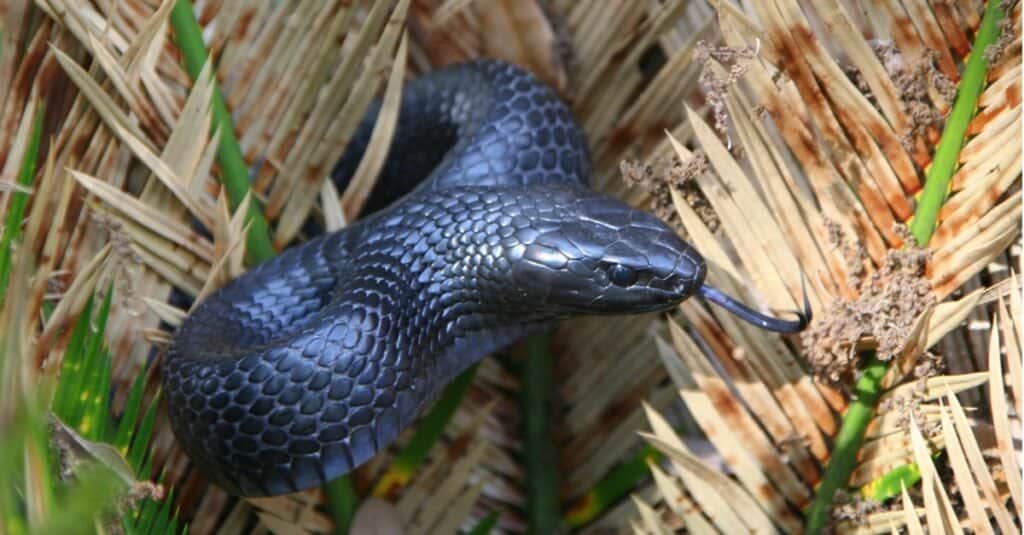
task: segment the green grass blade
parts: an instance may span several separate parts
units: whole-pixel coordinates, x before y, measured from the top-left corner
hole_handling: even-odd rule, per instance
[[[80,427],[84,438],[96,441],[108,441],[113,437],[107,436],[108,423],[110,419],[110,396],[112,376],[112,359],[109,352],[105,350],[95,358],[96,380],[90,387],[89,392]]]
[[[108,290],[93,322],[96,328],[95,332],[90,329],[87,347],[87,359],[94,359],[99,356],[104,345],[104,337],[110,311],[112,304],[113,286],[111,285]]]
[[[40,313],[41,319],[44,324],[50,320],[52,314],[56,307],[54,303],[50,301],[44,301],[41,306]]]
[[[496,526],[499,519],[499,513],[495,512],[492,512],[483,519],[470,530],[466,535],[489,535],[495,526]]]
[[[231,117],[227,110],[222,93],[214,75],[212,105],[212,129],[221,133],[217,154],[221,180],[226,190],[230,208],[234,211],[250,192],[250,181],[248,168],[244,160]],[[202,31],[195,18],[192,3],[188,0],[177,0],[170,14],[170,22],[174,30],[175,41],[182,54],[185,68],[193,80],[197,80],[209,57],[202,36]],[[275,256],[275,251],[269,236],[269,228],[260,204],[253,196],[247,216],[249,227],[246,245],[246,259],[251,266]]]
[[[664,455],[651,445],[644,445],[639,452],[616,467],[596,485],[581,497],[565,514],[562,523],[573,528],[581,527],[598,517],[611,506],[634,490],[639,482],[650,476],[648,461],[660,462]]]
[[[148,532],[151,533],[161,533],[165,532],[170,524],[171,518],[171,508],[174,502],[174,494],[172,490],[162,502],[154,518],[153,524]]]
[[[153,460],[152,456],[148,455],[143,455],[143,459],[144,459],[142,467],[137,471],[138,474],[142,474],[147,475],[153,473]],[[139,477],[145,477],[144,475]]]
[[[91,295],[85,305],[75,324],[61,364],[61,368],[53,403],[53,411],[61,420],[70,424],[73,410],[78,402],[78,395],[83,377],[83,363],[87,339],[91,326],[92,311],[94,304],[94,299]]]
[[[902,487],[909,488],[920,481],[921,473],[918,465],[912,463],[899,466],[891,470],[862,488],[860,494],[877,502],[881,503],[900,495]]]
[[[327,506],[335,522],[335,534],[340,535],[348,535],[360,500],[349,477],[340,477],[324,485],[327,501]]]
[[[0,457],[0,531],[7,533],[28,533],[28,519],[21,489],[25,484],[25,449],[31,447],[32,439],[30,429],[46,429],[44,420],[31,418],[32,407],[23,406],[16,407],[16,411],[5,426],[4,433],[0,434],[0,451],[5,452]]]
[[[142,421],[139,425],[134,435],[128,454],[128,460],[129,464],[135,471],[138,477],[148,477],[149,470],[144,470],[149,450],[149,444],[155,423],[160,397],[159,391],[150,404],[148,409]]]
[[[105,421],[110,418],[109,409],[110,386],[112,373],[111,360],[105,349],[104,337],[112,301],[112,286],[108,290],[92,324],[96,330],[89,329],[86,342],[83,371],[88,381],[82,384],[77,403],[79,408],[71,413],[76,419],[68,423],[88,440],[104,440],[108,438],[102,434],[106,429]]]
[[[144,398],[145,374],[141,372],[132,386],[121,421],[115,429],[111,413],[112,357],[104,342],[104,336],[112,305],[112,287],[93,316],[95,299],[91,296],[74,326],[53,399],[52,412],[74,429],[83,439],[111,443],[125,457],[133,472],[141,479],[147,479],[153,462],[148,453],[159,404],[159,391],[140,422],[138,418]],[[161,503],[148,499],[140,503],[136,512],[126,513],[124,520],[126,533],[177,533],[177,519],[172,519],[173,497]],[[67,486],[65,492],[74,494],[81,491],[78,484]]]
[[[179,533],[178,522],[179,524],[179,511],[176,510],[173,516],[170,520],[164,531],[165,534],[170,535],[174,535]]]
[[[121,524],[124,535],[135,535],[140,533],[135,526],[134,521],[135,520],[131,517],[131,513],[124,515],[121,519]]]
[[[13,254],[12,246],[20,237],[21,227],[29,197],[28,193],[17,191],[12,191],[0,240],[0,306],[2,308],[10,275]],[[29,141],[24,152],[16,181],[20,186],[31,187],[37,166],[42,132],[45,105],[40,104],[35,111]]]
[[[113,443],[123,455],[127,455],[128,450],[142,405],[146,374],[144,369],[139,373],[134,382],[131,390],[125,403],[125,407],[121,417]]]
[[[160,510],[161,504],[153,500],[147,499],[142,502],[138,517],[135,523],[135,527],[138,532],[148,534],[153,533],[153,526]],[[173,491],[165,499],[165,501],[173,501]]]
[[[96,394],[98,385],[103,379],[103,375],[110,375],[103,367],[102,359],[89,352],[89,342],[87,338],[87,348],[81,358],[82,362],[81,370],[82,380],[78,385],[77,391],[72,393],[75,400],[74,404],[71,408],[71,420],[66,423],[86,439],[95,440],[92,433],[93,429],[92,425],[94,422],[90,419],[92,407],[94,406],[93,399]]]

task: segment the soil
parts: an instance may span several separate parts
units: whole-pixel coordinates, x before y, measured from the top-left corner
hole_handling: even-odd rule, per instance
[[[685,201],[697,214],[710,232],[715,233],[720,225],[720,220],[709,202],[700,189],[696,179],[709,170],[707,159],[702,149],[697,149],[684,163],[675,157],[659,160],[653,165],[646,165],[636,161],[621,161],[620,168],[623,178],[628,185],[640,187],[651,195],[652,210],[655,215],[675,228],[685,237],[686,235],[671,196],[671,189],[675,188]]]
[[[837,299],[802,336],[803,347],[814,372],[817,376],[834,383],[850,381],[859,361],[859,349],[874,347],[880,360],[889,360],[903,348],[916,318],[935,302],[936,298],[925,275],[925,268],[930,254],[927,249],[912,245],[906,248],[889,250],[882,268],[865,275],[862,269],[852,271],[851,284],[860,296],[852,300]],[[841,242],[835,244],[843,249],[850,266],[863,266],[864,252]],[[902,226],[897,231],[905,235],[908,244],[914,241]],[[838,240],[842,233],[834,228],[829,235]],[[932,373],[933,367],[921,367],[920,373]]]

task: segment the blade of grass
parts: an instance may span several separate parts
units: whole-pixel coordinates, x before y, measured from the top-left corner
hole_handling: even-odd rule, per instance
[[[65,422],[69,422],[72,410],[77,399],[76,394],[79,390],[79,385],[83,379],[82,375],[82,357],[91,320],[94,299],[90,296],[74,325],[71,337],[62,361],[58,384],[53,401],[53,412]]]
[[[557,531],[560,521],[558,489],[556,472],[557,458],[555,447],[551,439],[551,422],[550,405],[553,382],[553,360],[548,349],[550,338],[546,336],[532,336],[527,341],[527,357],[522,373],[522,399],[524,424],[523,445],[523,459],[526,482],[526,501],[527,531],[531,533],[553,533]]]
[[[160,504],[152,500],[148,500],[144,502],[136,522],[136,527],[139,533],[152,533],[153,524],[158,516]],[[167,500],[169,501],[173,499],[173,494],[168,496]]]
[[[58,488],[53,464],[56,459],[50,453],[50,435],[49,428],[43,421],[39,421],[27,429],[27,440],[25,445],[23,469],[25,473],[24,484],[19,491],[24,493],[25,501],[25,508],[28,513],[30,523],[39,524],[52,510],[57,496]],[[34,402],[29,409],[29,418],[40,418],[41,414]],[[10,454],[8,450],[4,450],[5,454]]]
[[[234,128],[231,117],[227,110],[222,93],[214,75],[213,100],[212,104],[213,122],[212,128],[220,133],[220,141],[217,153],[221,180],[227,192],[231,208],[235,210],[250,191],[250,177]],[[209,58],[202,36],[202,32],[195,18],[190,0],[177,0],[169,18],[174,31],[175,41],[182,54],[186,70],[194,81],[199,79],[199,75]],[[270,258],[276,254],[269,236],[269,229],[260,204],[254,198],[249,207],[248,216],[249,230],[247,242],[247,260],[250,265],[257,264]]]
[[[467,535],[489,535],[498,522],[500,515],[496,512],[492,512],[483,519],[468,532]]]
[[[85,338],[77,354],[66,352],[65,358],[77,363],[74,367],[74,377],[61,377],[71,382],[61,382],[57,390],[64,390],[67,400],[65,406],[67,413],[57,413],[67,424],[81,434],[83,438],[94,441],[103,438],[96,434],[102,431],[104,419],[108,417],[106,410],[106,404],[109,394],[110,371],[108,361],[108,356],[102,343],[111,304],[111,291],[101,304],[95,318],[84,314],[77,320],[84,323]]]
[[[76,320],[57,381],[57,387],[52,399],[51,410],[58,418],[76,418],[73,428],[80,438],[97,443],[96,447],[111,448],[112,455],[124,456],[125,472],[118,471],[122,484],[126,478],[148,479],[148,467],[143,462],[148,460],[149,442],[155,422],[159,400],[157,395],[139,426],[135,426],[143,396],[145,374],[140,374],[132,388],[120,424],[114,429],[110,411],[112,372],[112,357],[103,340],[114,298],[112,282],[94,316],[95,295],[90,293],[83,311]],[[147,497],[135,511],[125,513],[124,523],[128,533],[149,533],[151,529],[137,530],[141,519],[145,519],[149,528],[156,527],[156,532],[177,533],[177,521],[171,519],[172,498],[160,504]],[[73,494],[90,493],[84,486],[90,470],[76,474],[76,483]],[[97,519],[97,513],[89,514],[83,509],[82,514]],[[107,496],[100,505],[107,507]],[[124,450],[130,440],[132,446]],[[110,469],[116,463],[105,465]],[[101,448],[92,451],[107,451]]]
[[[596,485],[584,494],[565,514],[562,522],[573,528],[581,527],[599,516],[609,507],[634,490],[639,482],[649,476],[648,462],[659,463],[664,455],[651,445],[644,445],[637,454],[623,462],[616,467]]]
[[[34,475],[28,471],[24,460],[33,447],[42,452],[47,447],[45,443],[38,440],[37,435],[46,431],[45,416],[39,408],[37,400],[31,398],[26,402],[13,407],[13,412],[7,416],[3,433],[0,437],[0,448],[4,453],[0,458],[0,531],[7,533],[29,533],[30,509],[25,502],[23,488]],[[45,489],[53,485],[43,485]],[[43,477],[49,475],[44,472]]]
[[[113,443],[123,455],[127,454],[136,425],[137,418],[140,411],[145,382],[145,374],[143,369],[138,375],[135,380],[127,398],[116,433],[113,439]]]
[[[174,515],[171,519],[170,523],[164,533],[168,535],[179,533],[178,524],[179,526],[179,513],[177,510]],[[187,525],[180,530],[183,535],[187,533]]]
[[[174,502],[174,493],[172,490],[163,502],[155,517],[151,529],[148,530],[149,533],[162,533],[166,531],[171,519],[171,508]]]
[[[20,235],[22,222],[29,197],[25,191],[12,190],[0,242],[0,307],[2,307],[10,273],[13,255],[11,248]],[[44,104],[40,104],[36,109],[28,144],[23,155],[17,178],[17,184],[26,188],[31,186],[36,170],[44,116]]]
[[[148,447],[156,419],[160,398],[160,393],[158,392],[152,401],[142,421],[136,429],[132,442],[128,452],[128,460],[136,474],[140,477],[148,477],[148,470],[145,464],[148,456]]]
[[[989,0],[969,58],[959,85],[956,99],[940,138],[932,164],[927,171],[925,185],[915,213],[910,224],[910,230],[919,245],[926,246],[935,230],[939,213],[948,193],[949,183],[956,168],[969,123],[976,111],[978,101],[985,83],[988,67],[985,50],[998,39],[1000,33],[999,22],[1005,15],[1001,0]],[[856,395],[843,419],[836,443],[806,521],[807,534],[819,534],[827,523],[835,490],[845,487],[854,468],[867,426],[873,418],[874,406],[881,392],[881,383],[888,365],[878,360],[872,353],[855,388]]]
[[[104,343],[104,338],[112,304],[113,288],[112,283],[108,288],[93,323],[96,331],[90,331],[85,357],[86,362],[92,363],[86,367],[93,369],[94,380],[84,385],[80,403],[83,411],[77,427],[85,438],[96,441],[108,439],[105,435],[107,421],[110,417],[109,410],[110,387],[112,372],[112,361]]]
[[[359,498],[355,491],[350,477],[345,476],[334,480],[323,486],[327,499],[327,506],[335,521],[335,534],[340,535],[348,535],[351,525],[359,504]]]
[[[901,489],[908,484],[913,485],[920,481],[921,476],[919,467],[915,464],[910,463],[898,466],[889,471],[879,478],[861,488],[861,495],[880,503],[884,503],[890,499],[900,495]]]
[[[103,349],[96,357],[98,376],[99,380],[94,385],[86,410],[86,414],[82,421],[82,428],[88,431],[91,440],[100,441],[108,440],[107,432],[111,418],[109,410],[112,375],[112,358],[108,350]]]

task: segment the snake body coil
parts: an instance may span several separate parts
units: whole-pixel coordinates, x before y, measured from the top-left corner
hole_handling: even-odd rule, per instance
[[[568,317],[586,314],[624,314],[666,310],[697,292],[770,329],[790,332],[804,327],[807,317],[791,322],[764,317],[703,284],[706,267],[700,256],[657,218],[587,189],[590,160],[584,136],[559,98],[530,75],[502,62],[480,61],[435,72],[406,86],[389,158],[366,207],[370,215],[340,231],[319,236],[249,271],[201,303],[179,328],[162,366],[173,431],[193,461],[215,482],[236,495],[274,495],[314,487],[348,472],[391,443],[453,377],[491,352]],[[335,170],[335,179],[343,190],[368,143],[377,111],[376,104],[361,124],[353,142]]]

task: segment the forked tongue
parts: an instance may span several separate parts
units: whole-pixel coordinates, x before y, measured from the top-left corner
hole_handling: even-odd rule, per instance
[[[798,318],[794,320],[785,320],[765,315],[745,305],[714,287],[704,283],[698,290],[698,294],[704,299],[722,307],[741,319],[756,326],[766,330],[783,333],[793,333],[802,331],[810,322],[812,318],[812,313],[806,288],[804,286],[804,310],[795,312]]]

